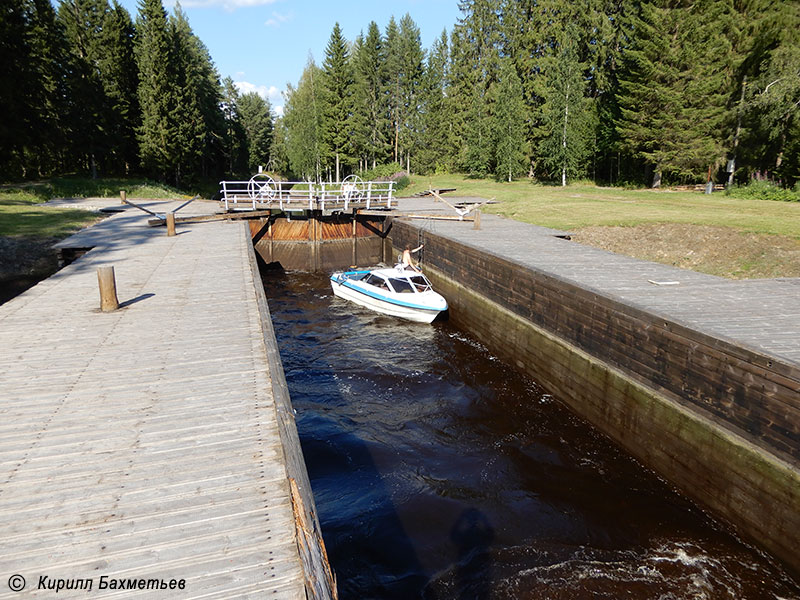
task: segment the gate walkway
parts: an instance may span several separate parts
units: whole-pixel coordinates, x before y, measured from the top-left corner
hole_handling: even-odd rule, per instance
[[[242,223],[223,222],[185,225],[174,238],[146,224],[148,215],[131,208],[62,244],[95,249],[27,292],[0,306],[0,499],[0,598],[54,597],[54,589],[37,590],[41,583],[57,586],[60,579],[82,591],[60,591],[59,597],[85,596],[90,584],[92,597],[233,598],[306,598],[289,481],[277,423],[267,352],[249,258],[249,233]],[[100,313],[96,267],[114,265],[121,309],[110,313]],[[116,580],[145,580],[148,591],[114,591]],[[21,575],[27,582],[21,594],[11,590],[10,576]]]

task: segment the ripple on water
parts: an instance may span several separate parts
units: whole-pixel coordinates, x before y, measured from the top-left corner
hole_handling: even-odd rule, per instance
[[[448,323],[414,324],[379,315],[332,297],[327,277],[300,273],[265,277],[265,284],[327,549],[338,578],[341,599],[593,599],[614,598],[680,600],[729,599],[800,599],[798,584],[767,558],[742,543],[571,412],[558,400],[558,390],[543,391],[535,382],[520,376],[467,334]]]

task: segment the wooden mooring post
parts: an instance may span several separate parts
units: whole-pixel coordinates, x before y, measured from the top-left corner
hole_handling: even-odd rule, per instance
[[[125,190],[120,190],[120,194],[121,204],[125,204],[127,199],[127,194]]]
[[[116,288],[114,266],[97,267],[97,272],[99,287],[102,312],[111,312],[117,309],[119,305]]]
[[[175,220],[175,216],[174,212],[169,212],[166,214],[167,234],[169,236],[176,236]]]
[[[476,230],[480,230],[481,228],[481,211],[479,210],[475,210],[474,215],[473,229]]]

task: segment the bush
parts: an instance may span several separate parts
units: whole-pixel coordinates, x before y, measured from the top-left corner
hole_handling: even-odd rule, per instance
[[[394,180],[396,184],[395,187],[395,191],[400,191],[407,187],[411,182],[411,178],[406,174],[402,174]]]
[[[800,202],[800,190],[796,185],[794,190],[780,187],[769,181],[753,181],[747,185],[741,186],[735,186],[725,192],[729,195],[736,198],[796,202]]]
[[[403,175],[407,175],[402,166],[399,163],[393,162],[382,165],[377,165],[375,168],[365,171],[362,177],[365,181],[368,180],[376,181],[385,180],[395,180]]]

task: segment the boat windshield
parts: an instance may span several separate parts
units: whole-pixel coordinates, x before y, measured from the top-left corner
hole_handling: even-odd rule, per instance
[[[395,292],[400,293],[414,293],[414,288],[408,280],[404,278],[390,278],[391,285]]]
[[[386,280],[374,274],[369,274],[364,280],[365,283],[372,285],[379,288],[389,290]]]
[[[410,277],[410,280],[418,292],[423,292],[431,289],[431,285],[429,281],[425,277],[420,275]]]

